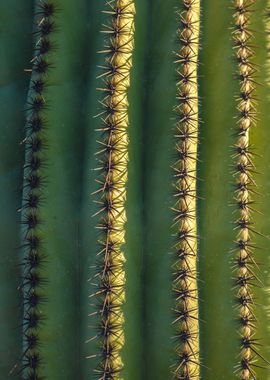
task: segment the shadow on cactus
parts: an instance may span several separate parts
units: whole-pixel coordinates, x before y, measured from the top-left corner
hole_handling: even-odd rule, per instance
[[[0,303],[0,379],[39,380],[43,379],[154,380],[175,379],[194,380],[270,380],[269,286],[270,210],[269,89],[269,1],[234,0],[229,4],[223,0],[159,0],[147,2],[142,0],[76,0],[30,0],[24,4],[14,0],[0,0],[3,31],[0,35],[1,132]]]

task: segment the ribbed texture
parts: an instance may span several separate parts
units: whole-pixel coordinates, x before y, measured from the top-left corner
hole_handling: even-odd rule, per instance
[[[238,218],[235,223],[237,232],[235,255],[235,274],[236,300],[239,312],[239,332],[241,345],[239,348],[239,361],[237,367],[237,375],[242,380],[256,379],[256,369],[258,356],[258,346],[254,338],[254,334],[256,327],[256,319],[254,313],[253,287],[258,285],[258,278],[256,274],[256,266],[254,254],[254,246],[252,243],[252,235],[257,227],[252,224],[253,202],[251,196],[255,185],[252,175],[254,168],[249,140],[249,131],[254,125],[256,114],[254,95],[255,82],[254,79],[255,70],[252,64],[252,58],[254,54],[252,42],[252,32],[250,28],[250,15],[253,10],[252,6],[253,0],[234,0],[235,11],[234,16],[235,24],[233,33],[235,54],[238,64],[238,69],[239,97],[237,107],[239,115],[236,127],[237,134],[235,146],[235,168],[234,177],[236,181],[236,201]]]
[[[175,246],[175,258],[173,268],[173,292],[175,300],[175,316],[174,323],[176,347],[176,364],[173,370],[173,378],[178,379],[199,379],[200,374],[199,365],[199,334],[198,311],[197,268],[197,234],[196,211],[196,187],[198,128],[198,77],[197,73],[198,65],[199,36],[200,22],[200,0],[182,0],[183,11],[179,13],[179,21],[180,25],[177,33],[180,49],[176,56],[177,74],[178,79],[177,86],[177,101],[176,112],[177,118],[175,139],[176,143],[175,147],[177,159],[173,167],[174,171],[174,182],[176,203],[173,209],[175,216],[174,221],[177,231]]]
[[[102,122],[99,144],[98,157],[98,169],[100,174],[97,180],[100,189],[96,192],[99,208],[98,215],[100,220],[97,226],[100,232],[97,271],[96,275],[97,289],[96,295],[98,300],[96,314],[99,321],[98,332],[98,356],[99,365],[96,370],[97,378],[103,380],[120,379],[123,366],[121,355],[121,350],[124,344],[124,332],[123,328],[124,318],[122,306],[125,301],[125,272],[124,267],[125,259],[122,247],[125,241],[125,233],[126,213],[125,209],[128,153],[128,106],[127,93],[130,83],[130,72],[132,61],[134,22],[134,16],[135,10],[133,1],[120,0],[107,2],[108,8],[105,12],[109,17],[109,23],[104,32],[107,36],[105,45],[106,63],[102,68],[105,72],[100,76],[103,81],[102,90],[105,94],[102,104],[102,110],[100,114]]]
[[[40,207],[43,200],[43,189],[45,185],[44,168],[46,161],[45,119],[46,109],[46,77],[50,68],[48,56],[52,48],[51,35],[55,29],[54,19],[55,7],[51,1],[38,1],[36,9],[36,21],[37,25],[35,29],[36,43],[34,56],[32,60],[32,69],[28,70],[31,74],[30,87],[27,105],[27,115],[25,145],[25,156],[22,213],[22,222],[23,274],[23,281],[21,286],[23,293],[23,340],[23,367],[22,372],[24,380],[40,380],[39,369],[44,364],[39,350],[40,341],[39,336],[39,327],[46,317],[42,311],[42,304],[45,300],[43,288],[45,281],[41,274],[42,266],[46,264],[41,240],[42,222],[40,218]]]

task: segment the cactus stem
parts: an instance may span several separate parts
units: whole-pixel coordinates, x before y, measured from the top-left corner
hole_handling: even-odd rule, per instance
[[[39,328],[45,317],[42,312],[41,304],[46,300],[41,290],[45,280],[40,273],[45,262],[45,256],[42,248],[43,244],[41,235],[42,221],[39,216],[40,207],[43,201],[43,188],[45,181],[43,174],[43,169],[46,164],[46,159],[45,155],[46,145],[44,132],[46,125],[44,118],[46,110],[46,77],[50,66],[47,55],[50,51],[51,43],[51,35],[54,29],[54,21],[55,9],[53,3],[49,1],[39,1],[37,7],[36,15],[37,25],[35,33],[36,39],[35,54],[32,60],[32,69],[28,70],[31,74],[29,94],[26,110],[26,136],[23,142],[25,146],[25,155],[23,197],[21,210],[22,238],[22,247],[24,256],[23,263],[23,279],[20,288],[23,293],[23,341],[22,372],[24,380],[40,379],[39,369],[42,364],[42,358],[39,351]]]
[[[258,343],[254,338],[254,334],[256,329],[256,320],[253,309],[254,299],[252,288],[258,285],[258,277],[256,273],[256,264],[254,256],[254,244],[252,244],[252,234],[257,232],[252,223],[253,203],[251,196],[254,191],[255,182],[253,178],[254,168],[249,140],[249,129],[254,126],[256,119],[256,111],[254,94],[256,82],[254,76],[257,70],[252,63],[252,58],[255,54],[251,44],[252,37],[252,33],[250,29],[250,15],[252,11],[253,0],[234,0],[234,25],[233,36],[235,55],[238,65],[239,90],[240,94],[237,105],[237,109],[239,114],[237,125],[237,138],[234,148],[235,152],[234,156],[235,164],[234,177],[236,181],[236,194],[235,199],[238,212],[238,217],[235,223],[237,232],[234,269],[237,307],[239,311],[238,317],[240,326],[239,335],[240,335],[239,360],[236,371],[241,380],[248,380],[257,378],[256,375],[257,360],[261,359],[266,362],[259,352]]]
[[[196,180],[198,125],[198,85],[197,76],[199,41],[200,19],[200,0],[182,0],[184,10],[179,13],[180,26],[177,32],[177,37],[181,47],[176,56],[178,82],[177,83],[177,104],[175,108],[177,117],[175,139],[176,161],[173,167],[174,175],[174,194],[176,201],[173,210],[175,215],[174,226],[177,230],[174,249],[175,253],[175,259],[173,265],[173,290],[175,302],[175,311],[176,317],[174,321],[176,348],[176,364],[173,370],[173,378],[178,379],[199,379],[200,375],[199,346],[199,326],[197,277],[197,234],[196,211]]]
[[[99,319],[98,335],[99,352],[96,356],[100,359],[96,372],[100,379],[120,379],[123,366],[121,355],[121,350],[124,344],[124,332],[123,328],[124,318],[122,307],[125,300],[125,276],[124,265],[125,259],[122,247],[125,241],[125,231],[126,213],[125,209],[128,155],[128,107],[127,92],[130,82],[130,71],[132,63],[132,54],[134,42],[134,17],[135,11],[134,2],[129,0],[107,1],[108,9],[104,11],[108,16],[110,20],[104,31],[106,38],[105,48],[101,53],[105,54],[105,66],[101,66],[103,73],[100,77],[103,83],[100,89],[106,95],[101,102],[102,111],[99,115],[102,121],[101,138],[97,142],[99,146],[97,153],[98,161],[98,170],[100,174],[97,180],[99,188],[95,193],[98,197],[97,203],[99,207],[98,215],[99,221],[97,228],[100,232],[98,260],[95,277],[97,281],[97,315]]]

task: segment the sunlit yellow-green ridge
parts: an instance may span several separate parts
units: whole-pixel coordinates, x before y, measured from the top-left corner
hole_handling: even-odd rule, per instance
[[[198,307],[197,272],[197,232],[196,209],[196,174],[198,127],[198,77],[197,73],[199,44],[200,14],[200,0],[183,0],[182,5],[183,10],[179,11],[179,22],[178,37],[181,47],[176,59],[178,80],[177,85],[177,104],[176,108],[177,120],[175,137],[177,142],[175,146],[177,160],[174,166],[174,179],[176,204],[173,209],[175,214],[174,223],[177,227],[175,249],[176,258],[173,267],[173,288],[175,299],[175,335],[177,360],[173,378],[180,379],[199,379],[199,330]]]
[[[258,279],[256,273],[256,267],[253,250],[252,235],[256,228],[252,222],[253,202],[251,197],[255,184],[253,178],[254,166],[252,160],[252,154],[249,139],[249,130],[253,127],[255,118],[255,106],[254,95],[255,85],[254,76],[255,70],[252,64],[252,60],[254,53],[252,42],[252,33],[250,27],[250,15],[253,10],[252,4],[255,2],[251,0],[235,0],[234,27],[233,35],[234,39],[235,56],[238,63],[239,97],[237,101],[237,107],[239,114],[237,125],[237,134],[235,146],[235,168],[236,194],[235,199],[238,210],[237,214],[236,227],[237,234],[235,252],[235,259],[234,263],[235,273],[236,300],[239,311],[239,331],[240,339],[239,356],[237,368],[238,377],[243,380],[256,379],[256,368],[258,357],[258,346],[254,338],[255,326],[257,322],[254,313],[254,296],[252,288],[257,285]]]
[[[127,132],[128,122],[128,109],[127,90],[130,84],[130,71],[132,63],[132,58],[135,8],[133,1],[127,0],[108,1],[108,8],[105,12],[109,15],[109,23],[104,32],[107,36],[105,46],[106,61],[103,74],[99,77],[103,79],[101,90],[105,92],[105,96],[101,103],[103,108],[100,114],[102,120],[101,133],[98,153],[98,169],[101,173],[97,180],[99,187],[97,191],[100,221],[97,227],[100,232],[97,272],[95,278],[97,282],[97,288],[98,308],[96,313],[99,320],[99,345],[98,349],[99,365],[96,371],[100,379],[120,379],[123,364],[120,352],[124,344],[124,332],[123,328],[124,318],[122,307],[125,300],[125,277],[124,264],[125,260],[122,246],[125,241],[125,233],[126,213],[125,209],[128,155],[128,136]]]

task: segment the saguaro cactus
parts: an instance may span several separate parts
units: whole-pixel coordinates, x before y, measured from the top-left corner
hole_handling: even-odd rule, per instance
[[[176,215],[174,219],[175,223],[179,225],[176,237],[176,262],[174,266],[174,282],[173,289],[175,293],[176,301],[175,313],[176,317],[174,322],[177,326],[176,333],[176,350],[179,357],[176,369],[174,374],[175,378],[190,377],[199,378],[199,341],[198,308],[197,267],[197,232],[196,209],[196,179],[198,131],[198,68],[200,5],[200,1],[184,1],[184,12],[180,14],[180,22],[183,26],[178,29],[179,39],[182,44],[181,50],[177,55],[177,63],[179,62],[181,68],[176,70],[180,77],[177,86],[177,97],[179,104],[176,109],[178,118],[176,128],[176,151],[177,161],[174,168],[176,181],[175,188],[176,205],[173,209]]]
[[[107,12],[111,15],[111,21],[105,32],[109,35],[104,52],[108,54],[102,77],[105,77],[104,86],[105,97],[102,102],[104,109],[101,113],[103,135],[99,141],[100,147],[97,153],[101,157],[98,169],[102,172],[98,180],[99,188],[96,192],[100,195],[98,202],[100,208],[97,212],[100,216],[100,222],[97,227],[101,231],[102,235],[99,240],[100,249],[98,253],[99,261],[97,265],[97,289],[95,294],[98,298],[97,313],[100,320],[99,327],[100,331],[99,338],[101,339],[100,350],[101,363],[97,371],[99,378],[118,378],[123,366],[120,351],[124,344],[124,333],[123,329],[124,317],[122,308],[125,298],[125,286],[124,255],[121,247],[125,241],[125,233],[126,213],[125,209],[128,153],[128,108],[127,91],[130,84],[130,70],[132,63],[133,37],[134,27],[134,15],[135,11],[133,2],[126,0],[120,0],[113,4],[109,3],[109,8]]]
[[[236,249],[237,256],[235,261],[236,271],[235,281],[237,289],[237,301],[239,308],[239,321],[241,328],[241,352],[239,360],[240,378],[247,379],[254,377],[255,373],[252,367],[255,358],[258,354],[254,337],[254,332],[256,320],[254,316],[252,287],[257,279],[254,273],[254,267],[256,263],[253,253],[253,247],[251,232],[254,231],[250,215],[253,211],[251,195],[254,182],[252,175],[254,169],[254,165],[252,161],[252,153],[249,140],[249,131],[252,126],[256,116],[254,104],[254,69],[251,59],[253,52],[251,41],[252,32],[249,29],[249,21],[252,2],[245,2],[240,0],[235,2],[235,31],[234,33],[236,53],[239,69],[240,95],[238,106],[240,117],[238,124],[238,134],[235,146],[236,166],[236,200],[240,215],[236,219],[237,232]]]
[[[234,0],[230,3],[224,0],[157,0],[149,2],[141,0],[76,0],[28,0],[24,2],[0,0],[1,27],[0,42],[0,105],[1,113],[0,208],[0,379],[37,380],[43,379],[156,380],[172,379],[197,380],[270,379],[270,331],[269,294],[270,204],[269,101],[269,0]]]

